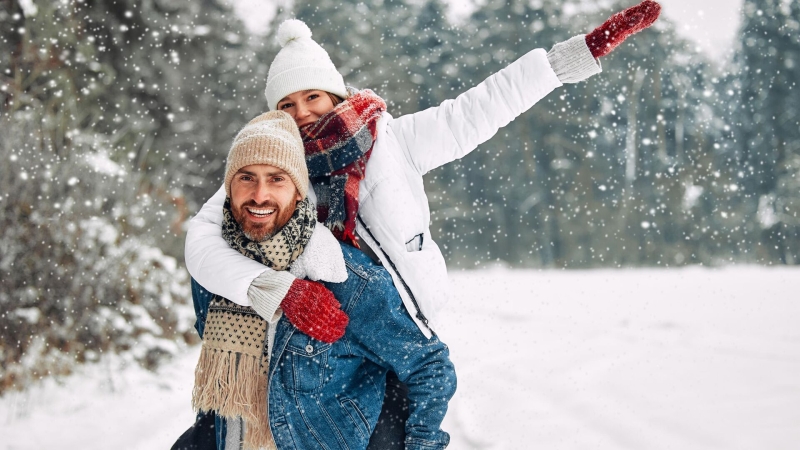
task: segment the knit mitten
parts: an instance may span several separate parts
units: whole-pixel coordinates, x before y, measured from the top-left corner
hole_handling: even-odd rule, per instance
[[[660,14],[661,7],[656,1],[646,0],[639,4],[615,14],[601,25],[586,36],[586,43],[595,58],[599,58],[608,54],[629,36],[643,30],[653,24]]]
[[[283,311],[289,321],[302,332],[313,338],[323,342],[332,343],[341,338],[349,321],[348,316],[340,309],[341,305],[334,297],[332,293],[321,284],[317,282],[296,279],[281,303]]]
[[[268,268],[254,280],[248,290],[248,295],[253,307],[260,316],[269,322],[275,322],[277,309],[282,306],[284,313],[289,321],[302,332],[315,339],[326,342],[333,342],[339,339],[343,334],[348,321],[347,315],[339,309],[340,305],[335,299],[332,293],[319,283],[302,280],[297,278],[287,271],[275,271]]]

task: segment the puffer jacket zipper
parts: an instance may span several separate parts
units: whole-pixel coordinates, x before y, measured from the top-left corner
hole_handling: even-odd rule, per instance
[[[367,232],[370,237],[375,243],[378,249],[384,256],[394,272],[400,280],[411,300],[416,310],[415,316],[419,320],[431,331],[432,335],[436,336],[436,334],[429,324],[428,320],[423,314],[413,293],[403,278],[402,274],[398,270],[394,263],[388,255],[383,249],[380,243],[367,226],[359,214],[357,218],[361,225]]]

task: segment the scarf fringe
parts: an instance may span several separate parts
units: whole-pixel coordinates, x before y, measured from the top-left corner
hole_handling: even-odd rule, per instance
[[[194,409],[201,412],[214,411],[218,415],[227,419],[242,417],[245,423],[245,433],[243,444],[245,450],[256,450],[260,448],[276,448],[270,432],[267,415],[267,377],[261,375],[260,358],[251,355],[207,347],[203,345],[195,374],[195,384],[192,395],[192,405]]]

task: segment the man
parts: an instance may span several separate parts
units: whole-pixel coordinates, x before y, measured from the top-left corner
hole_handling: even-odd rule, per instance
[[[435,337],[428,339],[410,317],[387,271],[350,245],[338,243],[328,229],[316,222],[316,210],[307,197],[309,183],[301,137],[291,115],[275,110],[253,119],[235,138],[226,165],[223,237],[235,250],[274,269],[312,275],[341,302],[341,311],[334,311],[327,320],[315,321],[314,313],[331,308],[309,308],[284,299],[280,307],[294,309],[292,322],[280,310],[266,321],[254,308],[235,304],[216,295],[210,304],[196,303],[199,331],[203,337],[203,347],[197,369],[193,403],[199,411],[214,411],[218,417],[216,431],[218,449],[237,449],[243,440],[245,448],[316,449],[365,449],[377,421],[384,398],[386,373],[391,370],[408,386],[409,408],[405,445],[406,449],[437,449],[446,447],[450,436],[439,428],[456,387],[456,378],[447,347]],[[297,321],[305,323],[321,341],[298,331]],[[343,258],[331,258],[331,253],[340,253]]]

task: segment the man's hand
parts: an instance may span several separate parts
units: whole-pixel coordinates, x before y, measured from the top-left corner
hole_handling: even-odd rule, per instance
[[[332,293],[321,284],[317,282],[296,279],[292,284],[288,292],[281,303],[283,311],[289,321],[302,332],[315,339],[328,343],[333,343],[343,336],[349,320],[348,316],[340,309],[341,305],[334,297]]]
[[[586,43],[595,58],[599,58],[608,54],[629,36],[643,30],[653,24],[660,14],[661,7],[656,1],[646,0],[640,4],[615,14],[585,37]]]

